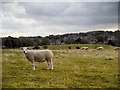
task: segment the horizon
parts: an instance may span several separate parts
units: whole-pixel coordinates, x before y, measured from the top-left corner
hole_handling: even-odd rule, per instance
[[[91,31],[81,32],[72,33],[68,33],[58,34],[52,34],[45,36],[35,35],[37,36],[18,36],[20,37],[10,36],[11,37],[15,38],[26,37],[38,37],[39,36],[43,38],[44,37],[50,36],[51,35],[55,36],[59,35],[72,34],[74,34],[84,33],[93,32],[101,31],[106,32],[110,32],[110,31],[100,30],[95,30]],[[116,31],[111,31],[112,32],[120,31],[120,30],[114,30]],[[8,36],[4,36],[6,37],[0,37],[1,38],[10,37]]]

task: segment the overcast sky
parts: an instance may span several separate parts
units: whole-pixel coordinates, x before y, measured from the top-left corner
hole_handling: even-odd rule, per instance
[[[113,31],[118,30],[118,3],[116,2],[74,2],[76,3],[70,2],[11,2],[9,3],[5,2],[3,3],[2,4],[2,32],[0,36],[2,37],[7,36],[19,37],[20,36],[45,36],[55,34],[53,35],[60,34],[69,33],[84,32],[98,30],[111,30]]]

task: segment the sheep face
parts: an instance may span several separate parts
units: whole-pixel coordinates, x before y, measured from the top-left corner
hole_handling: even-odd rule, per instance
[[[27,53],[27,49],[29,48],[26,47],[22,47],[24,48],[20,48],[22,49],[24,53]]]

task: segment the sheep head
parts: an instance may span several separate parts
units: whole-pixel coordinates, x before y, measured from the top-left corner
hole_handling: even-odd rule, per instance
[[[25,47],[21,47],[21,48],[25,54],[26,52],[27,54],[27,50],[30,48]]]

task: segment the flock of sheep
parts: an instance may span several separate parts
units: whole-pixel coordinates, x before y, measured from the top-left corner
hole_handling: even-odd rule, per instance
[[[32,63],[33,69],[34,70],[35,70],[35,66],[34,63],[37,62],[43,62],[47,61],[48,65],[48,69],[50,69],[50,64],[51,66],[51,70],[53,70],[53,65],[52,61],[53,57],[54,56],[52,51],[47,49],[43,50],[29,50],[28,48],[24,47],[20,48],[24,51],[23,52],[28,60],[29,61]],[[83,47],[79,48],[81,47],[76,47],[76,49],[87,50],[88,50],[88,47]],[[102,47],[98,47],[97,50],[101,50],[105,48]],[[116,47],[115,50],[120,50],[120,47]],[[72,47],[68,46],[69,49],[72,49],[70,48]]]
[[[88,47],[81,47],[81,48],[77,46],[76,49],[87,50],[88,50]],[[105,48],[102,47],[98,47],[97,50],[101,50]],[[67,48],[71,49],[70,46]]]
[[[76,49],[87,50],[88,50],[88,47],[81,47],[81,48],[77,46],[76,45]],[[101,46],[102,47],[98,47],[95,49],[99,50],[103,50],[105,48]],[[115,47],[114,50],[120,50],[120,47]],[[69,47],[68,45],[68,49],[71,49],[70,45]]]

